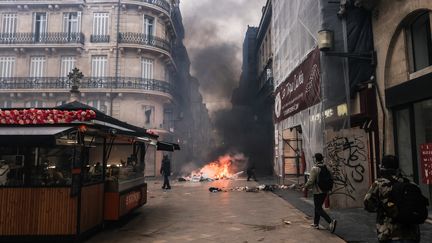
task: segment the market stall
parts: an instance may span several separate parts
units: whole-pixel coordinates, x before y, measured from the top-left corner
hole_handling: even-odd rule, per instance
[[[7,241],[33,239],[37,237],[43,239],[76,239],[102,226],[105,219],[112,220],[120,217],[145,203],[147,197],[144,176],[146,149],[157,144],[157,135],[149,134],[145,130],[117,120],[78,102],[73,103],[51,109],[14,109],[0,110],[0,241]],[[114,218],[112,212],[119,212]]]

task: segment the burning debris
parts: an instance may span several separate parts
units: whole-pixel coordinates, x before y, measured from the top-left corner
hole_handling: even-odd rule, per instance
[[[220,156],[218,159],[207,164],[200,169],[192,171],[189,176],[182,177],[178,178],[178,181],[188,181],[195,182],[212,181],[222,179],[236,179],[244,172],[237,169],[245,165],[246,159],[242,154],[238,154],[233,156],[229,155]]]

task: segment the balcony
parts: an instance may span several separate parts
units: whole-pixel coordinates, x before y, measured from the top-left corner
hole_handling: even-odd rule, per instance
[[[154,35],[148,35],[140,33],[136,33],[127,32],[123,33],[119,33],[119,43],[129,44],[142,45],[151,47],[155,47],[164,50],[171,54],[171,44],[167,41],[161,38],[153,36]]]
[[[108,35],[91,35],[90,38],[90,42],[95,43],[109,43],[110,41],[110,36]]]
[[[84,34],[82,33],[53,32],[47,32],[45,33],[0,33],[0,44],[14,45],[25,44],[72,44],[70,43],[84,44]],[[31,47],[30,45],[25,47]]]
[[[94,89],[105,89],[101,92],[106,92],[106,89],[113,90],[120,92],[125,89],[130,90],[136,90],[137,92],[144,91],[152,91],[165,93],[171,96],[171,84],[165,81],[131,77],[120,77],[117,79],[114,77],[108,77],[94,78],[91,77],[82,79],[79,85],[79,89],[82,90],[90,89],[90,91],[96,91]],[[20,90],[24,91],[41,90],[52,90],[62,92],[69,92],[72,86],[70,80],[66,78],[52,77],[37,78],[33,77],[13,77],[11,78],[0,78],[0,91]]]
[[[130,0],[128,1],[132,3],[135,2],[139,2],[149,4],[160,8],[164,10],[169,14],[170,12],[170,5],[168,1],[164,0]]]
[[[85,4],[85,0],[0,0],[0,5],[6,5],[17,6],[21,9],[21,5],[49,5],[53,4],[58,5],[78,5]]]

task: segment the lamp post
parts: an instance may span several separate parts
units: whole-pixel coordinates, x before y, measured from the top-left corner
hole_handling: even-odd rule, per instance
[[[377,60],[376,53],[375,51],[365,52],[342,52],[332,51],[333,47],[333,31],[327,29],[323,29],[323,30],[318,31],[318,46],[321,52],[322,52],[327,56],[333,56],[349,58],[370,61],[371,66],[376,66],[377,64]]]

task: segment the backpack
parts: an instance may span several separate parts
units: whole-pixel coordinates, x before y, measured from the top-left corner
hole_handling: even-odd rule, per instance
[[[332,190],[334,182],[331,174],[326,165],[322,166],[319,166],[320,170],[319,174],[317,178],[317,184],[320,189],[324,192],[327,192]]]
[[[429,204],[428,199],[422,195],[420,188],[416,184],[410,183],[408,179],[404,179],[404,182],[392,180],[394,184],[393,184],[391,189],[386,207],[386,214],[394,220],[394,222],[404,224],[420,224],[424,223],[428,216],[428,211],[427,207]]]

